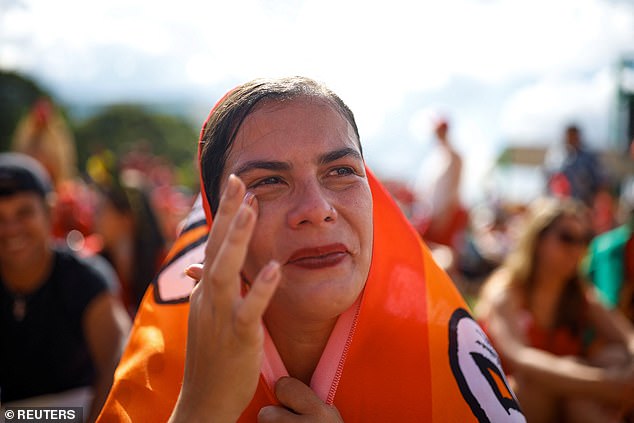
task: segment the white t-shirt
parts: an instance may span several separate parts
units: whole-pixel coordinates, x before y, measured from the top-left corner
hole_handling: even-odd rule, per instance
[[[459,194],[462,165],[462,159],[455,150],[448,146],[438,144],[426,158],[421,167],[414,188],[417,199],[417,209],[415,213],[424,214],[432,217],[441,215],[445,213],[460,202],[460,194]]]

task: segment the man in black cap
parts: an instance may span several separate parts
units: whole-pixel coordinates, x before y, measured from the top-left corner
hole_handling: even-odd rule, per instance
[[[43,167],[31,157],[15,153],[1,153],[0,158],[0,331],[3,341],[0,350],[0,399],[4,406],[17,405],[81,406],[90,405],[83,413],[91,421],[96,418],[111,384],[114,370],[126,339],[130,323],[127,314],[100,272],[94,269],[85,261],[54,245],[51,236],[51,207],[54,196],[50,179]]]

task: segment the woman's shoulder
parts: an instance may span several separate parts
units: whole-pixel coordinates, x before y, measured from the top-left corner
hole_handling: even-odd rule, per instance
[[[521,302],[521,298],[520,291],[514,281],[514,276],[510,270],[505,268],[499,268],[490,275],[484,283],[479,295],[475,310],[477,316],[483,317],[489,314],[492,310],[496,310],[512,308],[516,308],[520,306]]]

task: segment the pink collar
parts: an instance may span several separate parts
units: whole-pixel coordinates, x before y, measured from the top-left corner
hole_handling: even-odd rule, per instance
[[[313,375],[310,385],[320,399],[327,403],[332,404],[348,349],[354,333],[362,294],[351,307],[339,316]],[[274,392],[274,384],[280,378],[289,374],[265,326],[264,327],[264,356],[261,368],[261,372],[269,388]]]

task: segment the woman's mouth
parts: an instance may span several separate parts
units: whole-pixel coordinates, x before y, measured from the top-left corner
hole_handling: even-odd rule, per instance
[[[348,257],[349,253],[345,245],[338,243],[329,245],[307,248],[303,248],[295,251],[291,256],[287,262],[287,264],[307,269],[321,269],[336,266]]]

